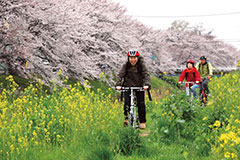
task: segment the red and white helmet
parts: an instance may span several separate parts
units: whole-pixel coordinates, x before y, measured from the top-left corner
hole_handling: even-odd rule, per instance
[[[129,51],[127,54],[128,57],[136,57],[140,56],[140,55],[139,51]]]

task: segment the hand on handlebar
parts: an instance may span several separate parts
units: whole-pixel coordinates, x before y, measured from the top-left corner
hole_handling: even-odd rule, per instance
[[[122,87],[120,86],[116,86],[116,88],[119,92],[120,91]]]
[[[137,91],[135,90],[140,91],[147,90],[151,87],[147,86],[141,87],[126,87],[116,86],[115,89],[119,91],[133,90],[134,90]]]
[[[143,89],[145,90],[149,89],[149,86],[144,86]]]

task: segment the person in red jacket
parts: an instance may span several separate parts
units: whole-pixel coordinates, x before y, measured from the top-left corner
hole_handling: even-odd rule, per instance
[[[195,65],[195,62],[192,60],[188,60],[186,65],[187,67],[182,73],[179,78],[179,82],[180,84],[186,79],[187,82],[192,82],[196,84],[186,84],[186,94],[189,95],[190,95],[189,86],[187,85],[190,85],[191,89],[192,89],[194,98],[197,98],[197,93],[196,89],[199,87],[199,83],[201,80],[200,74],[197,70],[194,65]]]

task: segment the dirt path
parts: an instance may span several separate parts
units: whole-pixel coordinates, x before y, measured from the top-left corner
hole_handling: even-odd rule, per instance
[[[142,136],[140,137],[145,137],[149,135],[150,135],[151,131],[149,130],[145,130],[147,131],[144,131],[138,135]]]

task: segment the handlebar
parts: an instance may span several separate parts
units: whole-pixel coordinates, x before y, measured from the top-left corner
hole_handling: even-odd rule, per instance
[[[197,84],[194,82],[181,82],[181,84]]]
[[[121,87],[121,92],[122,90],[121,95],[121,101],[123,101],[123,92],[126,91],[134,90],[135,91],[147,91],[142,87]],[[149,100],[152,101],[151,92],[150,94],[150,89],[147,89]]]
[[[146,91],[142,88],[144,87],[121,87],[121,90],[124,91],[134,90],[137,91]]]

